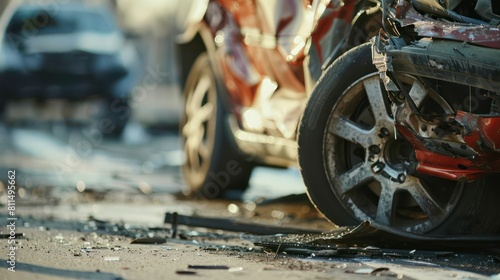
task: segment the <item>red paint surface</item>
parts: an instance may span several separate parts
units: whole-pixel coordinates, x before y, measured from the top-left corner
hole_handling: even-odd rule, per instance
[[[416,157],[418,161],[417,171],[421,173],[452,180],[459,180],[463,179],[468,181],[475,180],[491,172],[500,172],[500,150],[498,150],[500,142],[500,116],[490,117],[483,117],[463,112],[458,112],[456,119],[458,122],[462,123],[467,127],[472,128],[468,134],[463,137],[468,145],[479,154],[473,158],[453,157],[436,153],[427,149],[421,141],[406,126],[397,125],[398,131],[411,143],[415,150]],[[489,142],[490,146],[481,145],[480,143],[485,143],[486,138]]]

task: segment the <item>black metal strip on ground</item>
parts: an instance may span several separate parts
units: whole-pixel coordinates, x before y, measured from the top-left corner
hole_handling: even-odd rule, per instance
[[[318,230],[267,225],[237,221],[232,219],[197,217],[181,215],[174,213],[166,213],[164,223],[173,224],[171,228],[176,228],[177,224],[182,225],[254,234],[244,237],[256,245],[275,249],[279,246],[283,249],[293,250],[295,248],[317,250],[341,246],[353,246],[357,247],[370,246],[375,246],[383,248],[401,249],[438,250],[471,251],[480,252],[500,253],[500,234],[494,235],[466,235],[458,236],[414,234],[395,230],[391,228],[366,221],[355,227],[341,227],[328,232],[323,232]],[[174,222],[177,216],[177,223]]]
[[[306,229],[258,224],[238,221],[229,219],[215,218],[197,217],[181,215],[177,214],[177,223],[175,223],[175,219],[176,213],[166,213],[165,216],[164,223],[171,224],[174,229],[178,225],[182,225],[215,229],[237,232],[243,232],[252,234],[263,235],[286,234],[301,234],[322,233],[322,231],[311,229]]]

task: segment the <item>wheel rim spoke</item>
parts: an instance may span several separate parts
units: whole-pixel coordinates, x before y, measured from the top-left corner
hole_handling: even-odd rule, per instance
[[[214,110],[213,106],[211,103],[207,103],[200,108],[192,115],[192,119],[189,121],[197,125],[198,126],[200,126],[212,118]]]
[[[201,164],[198,153],[198,148],[196,145],[196,139],[190,138],[185,142],[185,147],[187,155],[188,162],[190,166],[193,170],[196,170],[200,168]]]
[[[365,163],[358,165],[352,169],[344,173],[337,177],[337,185],[339,188],[341,196],[342,195],[368,181],[373,178],[373,173],[372,173],[369,165]]]
[[[187,101],[186,102],[187,105],[186,110],[186,114],[188,117],[191,116],[196,113],[199,109],[202,103],[203,99],[207,94],[209,92],[211,85],[211,81],[209,77],[205,76],[201,78],[200,79],[199,81],[196,85],[193,91],[189,96]]]
[[[396,189],[390,186],[391,183],[384,179],[380,180],[381,188],[381,192],[379,198],[376,215],[376,221],[381,224],[385,225],[390,226],[394,211],[393,206],[394,208],[394,198]]]
[[[208,160],[211,155],[209,146],[212,143],[204,141],[210,141],[206,134],[211,132],[206,130],[206,125],[214,116],[216,110],[210,95],[212,83],[210,77],[206,76],[201,77],[191,93],[186,100],[186,122],[182,130],[182,134],[186,140],[185,147],[188,163],[193,170],[197,170],[201,168],[204,162]],[[209,100],[204,101],[205,97]]]
[[[355,123],[339,116],[334,118],[330,124],[329,132],[346,140],[360,145],[367,149],[371,145],[376,144],[377,138],[373,137],[369,131],[362,128]]]
[[[378,122],[391,121],[391,119],[388,114],[386,109],[384,97],[384,93],[380,84],[380,81],[378,77],[374,77],[376,78],[371,78],[363,81],[363,85],[368,97],[371,108],[374,115],[375,120]]]
[[[212,118],[214,110],[213,105],[208,103],[203,106],[192,116],[187,121],[182,130],[182,134],[188,139],[197,140],[198,143],[193,143],[197,145],[201,145],[203,140],[203,136],[205,135],[205,131],[204,124]]]
[[[437,218],[447,213],[425,188],[422,184],[419,178],[414,177],[410,177],[401,187],[408,190],[411,195],[415,200],[420,207],[428,216],[432,220],[439,219]]]
[[[202,166],[204,161],[210,157],[210,151],[207,145],[203,142],[204,130],[205,130],[202,125],[198,130],[192,131],[187,138],[185,145],[187,151],[189,163],[194,170],[198,169]]]
[[[198,145],[199,154],[203,160],[207,160],[211,155],[210,150],[206,144],[201,140],[199,140],[199,147]]]

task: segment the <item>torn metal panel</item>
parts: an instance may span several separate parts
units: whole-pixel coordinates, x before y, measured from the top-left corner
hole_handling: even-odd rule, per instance
[[[403,73],[461,84],[480,88],[494,92],[498,92],[500,88],[500,61],[499,50],[466,44],[458,42],[424,38],[420,40],[407,45],[402,46],[392,41],[387,41],[384,46],[377,46],[375,51],[378,59],[376,65],[380,72],[384,73],[393,69],[398,73]],[[381,51],[384,55],[380,56]],[[379,41],[380,44],[385,42]]]
[[[445,141],[447,136],[432,135],[432,138],[424,138],[419,131],[420,125],[407,127],[398,123],[397,127],[402,136],[410,142],[415,150],[415,154],[418,164],[416,170],[422,173],[431,174],[447,179],[472,181],[479,178],[490,172],[500,172],[500,116],[480,116],[473,114],[459,111],[456,116],[450,119],[450,122],[463,127],[453,132],[454,141]],[[422,119],[418,116],[414,116],[414,119]]]
[[[409,2],[404,1],[402,6],[398,6],[397,15],[397,21],[403,26],[408,26],[412,25],[415,27],[415,31],[420,36],[455,40],[493,48],[500,48],[500,29],[498,26],[470,24],[453,23],[435,20],[429,17],[424,16],[416,11]]]
[[[456,117],[456,121],[463,125],[467,131],[466,132],[465,140],[470,146],[475,147],[476,150],[491,151],[500,152],[500,116],[480,116],[461,111],[459,111]]]
[[[492,166],[498,170],[498,162],[499,158],[497,153],[485,153],[478,156],[466,158],[453,155],[437,153],[436,150],[429,149],[429,145],[426,145],[425,139],[420,138],[408,128],[402,125],[395,125],[403,137],[411,143],[415,150],[415,156],[418,162],[416,169],[419,173],[429,174],[451,180],[460,180],[469,181],[478,179],[492,171]]]
[[[399,133],[412,144],[418,164],[415,168],[418,172],[447,179],[471,181],[490,173],[500,171],[499,155],[500,139],[498,116],[481,116],[461,112],[457,114],[439,94],[432,99],[444,101],[439,103],[446,112],[438,116],[430,116],[418,111],[419,103],[425,95],[397,98],[401,88],[399,77],[405,74],[462,85],[466,87],[489,91],[492,96],[500,90],[500,61],[499,50],[491,47],[500,48],[500,29],[492,26],[473,24],[458,24],[446,21],[437,21],[420,14],[412,7],[409,1],[400,1],[397,11],[397,21],[403,26],[413,25],[419,36],[429,36],[410,42],[382,33],[375,41],[372,49],[373,61],[376,66],[394,104],[392,110]],[[476,44],[482,40],[492,40],[492,45]],[[461,37],[465,34],[472,34],[469,38]],[[481,31],[488,35],[479,36]],[[418,102],[412,108],[412,102]],[[495,112],[493,106],[491,111]]]

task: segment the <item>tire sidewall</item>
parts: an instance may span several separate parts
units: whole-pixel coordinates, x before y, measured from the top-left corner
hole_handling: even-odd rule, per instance
[[[299,151],[299,163],[303,179],[307,189],[308,196],[316,207],[327,219],[336,224],[348,226],[360,224],[358,220],[348,211],[344,208],[342,203],[333,191],[332,186],[327,175],[324,157],[324,150],[325,132],[332,110],[344,91],[360,78],[377,71],[372,63],[370,43],[366,43],[348,51],[340,57],[325,71],[313,90],[311,97],[307,105],[300,125],[298,141]],[[327,212],[321,209],[334,209]],[[323,187],[328,185],[328,189]]]

